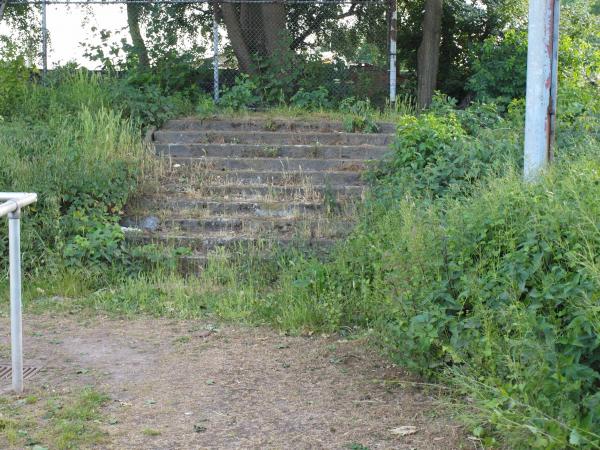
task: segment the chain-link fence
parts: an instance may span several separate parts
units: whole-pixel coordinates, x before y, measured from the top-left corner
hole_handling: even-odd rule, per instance
[[[258,89],[262,99],[268,103],[275,103],[292,99],[299,103],[320,98],[324,101],[339,101],[347,97],[368,98],[374,103],[383,104],[390,96],[395,97],[395,70],[390,70],[395,64],[395,1],[321,1],[294,0],[288,1],[243,0],[213,2],[213,58],[214,80],[213,89],[215,96],[246,80]]]
[[[122,5],[122,15],[127,17],[127,26],[121,32],[129,34],[129,51],[136,46],[134,32],[138,36],[145,53],[145,59],[168,70],[173,52],[164,50],[162,42],[152,38],[159,36],[162,40],[178,23],[187,33],[184,40],[198,42],[194,47],[194,55],[178,48],[179,54],[190,57],[177,59],[176,64],[189,63],[197,86],[218,99],[240,85],[252,90],[264,105],[293,101],[299,104],[309,101],[322,101],[334,104],[348,97],[368,99],[374,104],[382,105],[390,99],[394,100],[396,91],[396,0],[95,0],[9,0],[9,4],[31,5],[39,11],[43,68],[46,73],[48,51],[46,25],[46,5],[68,5],[64,8],[95,6],[98,16],[109,5]],[[118,54],[113,48],[97,46],[86,53]],[[171,74],[175,77],[175,67],[171,66]]]

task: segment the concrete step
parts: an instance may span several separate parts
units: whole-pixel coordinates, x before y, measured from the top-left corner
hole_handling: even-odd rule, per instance
[[[257,157],[284,158],[309,158],[371,160],[380,160],[392,150],[386,146],[358,145],[354,146],[340,145],[275,145],[251,144],[157,144],[155,146],[157,154],[161,156],[184,157],[216,157],[239,158]]]
[[[317,255],[322,257],[326,255],[334,242],[333,240],[313,240],[311,241],[289,241],[281,243],[273,241],[264,241],[260,243],[250,243],[246,245],[240,243],[227,249],[226,252],[208,251],[210,252],[195,251],[188,255],[181,256],[178,261],[179,271],[186,274],[199,274],[205,269],[209,262],[216,262],[221,263],[231,261],[235,259],[241,259],[247,261],[250,256],[255,263],[259,261],[265,262],[272,261],[274,252],[278,249],[284,249],[294,245],[294,252],[304,252],[310,255],[311,257]]]
[[[338,220],[324,218],[276,217],[266,218],[246,216],[244,217],[228,216],[224,217],[190,218],[186,217],[167,217],[157,220],[157,231],[162,232],[176,233],[181,232],[188,233],[235,232],[263,237],[276,237],[281,234],[288,235],[298,234],[310,237],[318,236],[337,237],[345,236],[348,229],[349,220],[342,222]],[[127,217],[121,222],[129,228],[142,228],[147,218],[143,217]]]
[[[342,122],[326,120],[319,121],[278,118],[253,118],[225,119],[211,118],[207,119],[190,118],[186,119],[179,119],[169,120],[162,128],[166,130],[181,131],[216,130],[225,131],[290,131],[305,132],[309,131],[326,132],[336,132],[345,131],[344,127]],[[396,129],[396,125],[392,123],[378,122],[379,132],[384,133],[394,133]]]
[[[214,170],[207,170],[202,173],[211,181],[211,184],[271,184],[281,186],[294,186],[301,187],[313,185],[356,185],[361,183],[362,173],[349,171],[292,171],[288,172],[282,171],[233,170],[224,171]]]
[[[230,171],[249,171],[274,172],[363,172],[366,168],[366,161],[362,160],[318,159],[267,158],[233,158],[211,157],[194,157],[190,158],[182,157],[171,158],[174,164],[187,165],[193,165],[193,170]]]
[[[127,242],[134,245],[147,244],[158,244],[169,247],[182,247],[190,249],[198,254],[203,255],[220,247],[231,250],[240,249],[244,249],[249,247],[260,248],[270,248],[274,246],[287,246],[301,242],[313,247],[317,248],[321,247],[328,248],[335,242],[335,239],[327,238],[319,238],[309,239],[291,236],[272,239],[240,234],[239,232],[215,233],[207,233],[202,235],[191,233],[170,233],[166,232],[154,233],[134,233],[128,232],[126,235]]]
[[[257,201],[221,200],[189,197],[180,195],[166,196],[159,196],[140,199],[134,204],[130,205],[129,209],[135,211],[138,216],[164,216],[185,213],[194,217],[201,217],[231,215],[241,216],[245,215],[259,217],[293,217],[319,215],[324,209],[324,202],[299,202]]]
[[[199,131],[168,131],[159,130],[154,133],[155,142],[164,144],[187,143],[216,143],[282,145],[309,145],[319,143],[325,145],[365,145],[386,146],[392,143],[394,139],[394,134],[368,134],[339,132],[321,133],[268,132],[222,131],[215,130]]]
[[[173,194],[182,193],[231,200],[267,202],[272,201],[280,201],[309,202],[322,201],[327,197],[338,200],[355,199],[362,196],[366,188],[362,184],[332,185],[317,184],[306,186],[280,186],[268,184],[254,183],[238,184],[240,183],[218,184],[211,183],[192,187],[174,183],[162,185],[162,193]]]

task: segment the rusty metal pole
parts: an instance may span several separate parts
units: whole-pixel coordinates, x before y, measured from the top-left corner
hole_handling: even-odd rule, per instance
[[[397,17],[398,11],[397,0],[391,0],[390,5],[390,18],[389,41],[389,60],[390,64],[389,73],[389,80],[390,84],[389,89],[390,101],[390,105],[395,105],[396,101],[397,93]]]
[[[524,178],[528,181],[535,181],[551,160],[553,156],[553,149],[555,136],[556,102],[557,95],[558,41],[559,12],[560,8],[559,0],[530,0],[529,11],[527,73],[526,108],[524,162]]]

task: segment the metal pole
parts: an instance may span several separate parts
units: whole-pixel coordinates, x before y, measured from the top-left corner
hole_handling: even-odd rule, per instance
[[[47,42],[48,38],[47,25],[47,7],[46,0],[41,2],[42,26],[42,71],[43,79],[45,80],[47,73],[48,68],[47,53]]]
[[[524,162],[524,178],[528,181],[535,181],[552,158],[555,122],[557,83],[558,42],[559,0],[530,0],[529,7],[529,21],[528,42],[526,108]]]
[[[8,216],[9,224],[9,261],[10,283],[10,304],[11,326],[11,347],[12,369],[12,386],[14,391],[18,393],[23,392],[23,360],[22,337],[21,271],[20,234],[20,209],[18,208]]]
[[[214,54],[213,59],[213,90],[214,100],[217,104],[219,100],[219,33],[217,15],[217,5],[215,2],[213,5],[213,50]]]
[[[391,0],[390,40],[389,50],[390,70],[389,68],[390,94],[390,104],[392,105],[396,103],[397,77],[397,4],[397,0]]]
[[[552,44],[552,65],[551,69],[552,75],[552,82],[550,95],[551,97],[551,103],[550,138],[548,156],[550,162],[554,159],[554,147],[556,135],[556,120],[557,108],[558,86],[558,63],[559,41],[560,9],[560,0],[555,0],[554,5]]]

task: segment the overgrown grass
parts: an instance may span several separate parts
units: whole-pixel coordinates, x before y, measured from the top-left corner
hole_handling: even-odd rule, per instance
[[[461,408],[473,431],[487,446],[514,448],[598,448],[600,444],[600,326],[598,310],[600,234],[598,227],[600,183],[598,104],[597,88],[576,90],[559,124],[558,162],[537,184],[525,184],[519,179],[523,102],[513,102],[504,115],[492,106],[480,105],[459,113],[449,101],[437,98],[430,113],[410,117],[411,102],[395,111],[375,113],[354,101],[345,112],[310,111],[311,119],[392,120],[399,122],[398,139],[389,160],[374,169],[370,177],[375,189],[352,236],[337,246],[326,261],[302,252],[276,253],[265,262],[260,254],[216,255],[201,276],[185,278],[161,262],[141,275],[117,222],[122,207],[148,173],[147,153],[140,139],[144,117],[125,118],[104,81],[79,72],[50,87],[31,85],[14,116],[0,124],[0,190],[32,190],[40,193],[40,202],[26,213],[24,236],[25,261],[33,277],[25,292],[28,311],[103,312],[126,316],[143,314],[179,318],[198,318],[209,315],[226,320],[267,323],[292,333],[333,332],[348,329],[368,329],[389,357],[419,373],[452,384],[465,401]],[[81,423],[56,411],[50,435],[58,447],[77,438]],[[308,117],[295,107],[266,112],[265,117]],[[128,114],[143,105],[134,99]],[[205,104],[200,114],[216,113]],[[154,103],[161,118],[163,113],[161,101]]]

